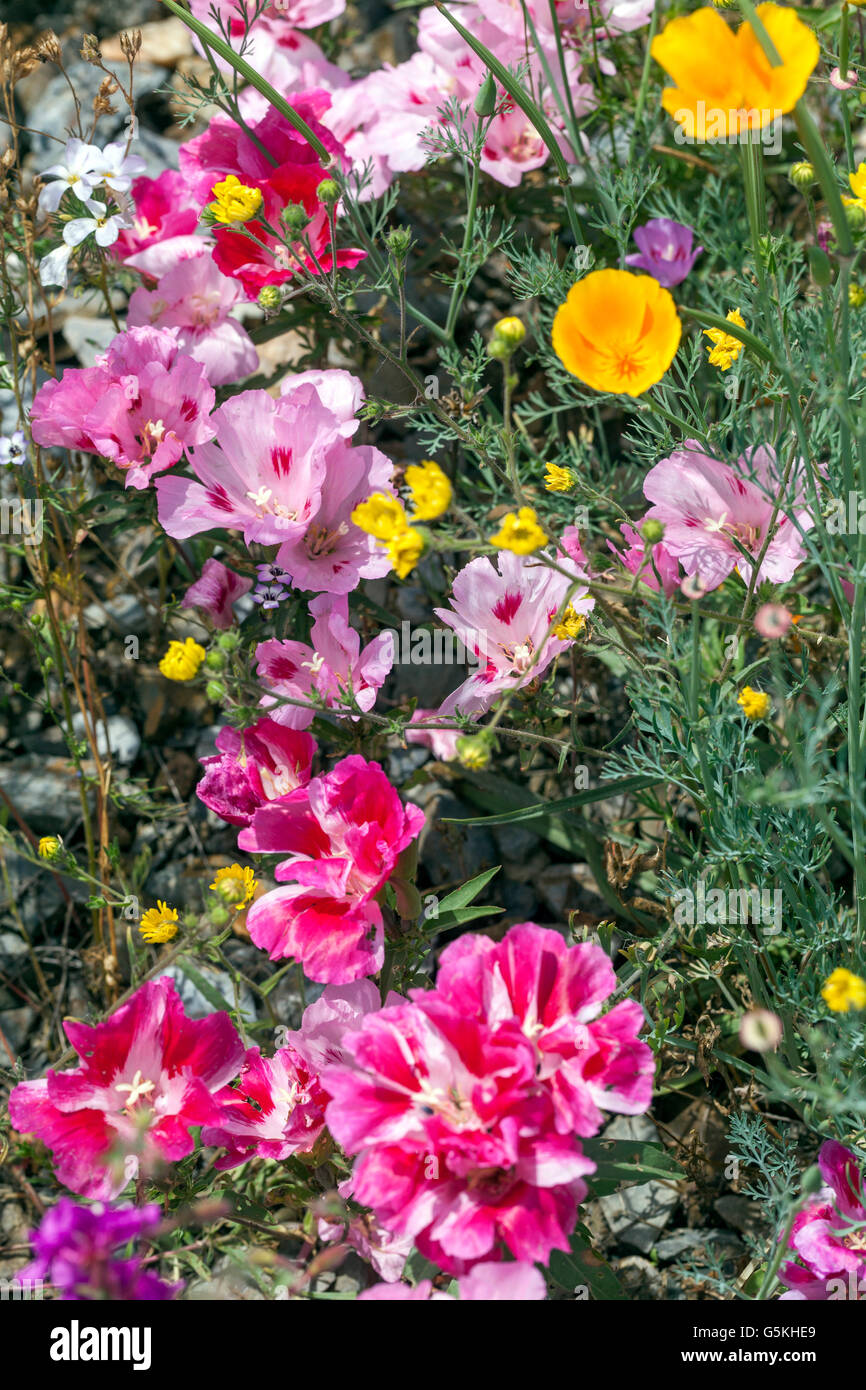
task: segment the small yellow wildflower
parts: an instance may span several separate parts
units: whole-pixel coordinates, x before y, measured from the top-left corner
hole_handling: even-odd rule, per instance
[[[252,900],[258,885],[251,867],[243,867],[237,864],[221,868],[216,873],[214,882],[209,885],[210,889],[218,894],[228,904],[239,908],[244,906]]]
[[[566,609],[559,624],[553,628],[553,636],[564,641],[571,641],[576,639],[585,628],[585,618],[574,610],[573,606],[569,605]]]
[[[421,557],[424,549],[424,538],[420,532],[412,528],[408,528],[393,537],[387,546],[387,554],[393,568],[400,580],[406,578]]]
[[[835,1012],[847,1012],[852,1009],[859,1010],[866,1007],[866,980],[840,966],[830,974],[820,993],[830,1009]]]
[[[439,465],[433,461],[425,460],[419,465],[409,465],[405,471],[405,480],[410,490],[413,509],[412,521],[424,521],[433,520],[444,514],[450,505],[453,493],[451,482]]]
[[[751,720],[758,720],[766,718],[771,708],[771,701],[769,695],[754,689],[747,685],[743,687],[737,699],[737,703],[741,706],[746,717]]]
[[[713,347],[709,350],[709,362],[723,371],[728,370],[737,359],[743,349],[743,344],[736,338],[715,327],[702,332],[711,340]],[[726,316],[727,321],[745,329],[746,324],[738,308],[729,312]]]
[[[460,736],[456,741],[455,747],[460,764],[468,770],[481,771],[490,764],[492,748],[490,739],[480,735]]]
[[[164,943],[172,939],[178,931],[178,913],[176,909],[168,907],[164,901],[157,900],[157,908],[152,908],[143,914],[139,928],[140,934],[147,943]]]
[[[179,681],[192,680],[206,657],[206,651],[191,637],[182,642],[175,640],[170,641],[168,650],[159,663],[159,670],[168,679]]]
[[[855,172],[849,174],[849,182],[854,198],[843,197],[843,202],[848,206],[856,205],[866,211],[866,163],[861,162]]]
[[[57,858],[62,848],[62,842],[60,838],[55,836],[44,836],[39,839],[37,848],[38,856],[49,860]]]
[[[569,491],[574,484],[574,477],[570,470],[550,462],[545,463],[546,473],[544,483],[547,491],[563,493]]]
[[[351,515],[352,522],[366,533],[383,542],[389,542],[408,529],[408,517],[400,500],[386,493],[374,493],[365,501],[356,506]]]
[[[493,336],[512,349],[518,346],[526,339],[526,329],[521,320],[515,316],[499,319],[493,326]]]
[[[860,285],[852,282],[849,286],[849,306],[856,309],[863,306],[866,301],[866,290]]]
[[[216,199],[207,206],[215,221],[227,225],[246,222],[254,217],[262,202],[261,190],[244,185],[234,174],[229,174],[224,180],[214,185],[212,191]]]
[[[501,549],[509,550],[519,555],[527,555],[542,547],[546,541],[546,536],[539,524],[535,511],[528,507],[521,507],[517,513],[508,513],[502,518],[501,529],[489,538],[491,543]]]

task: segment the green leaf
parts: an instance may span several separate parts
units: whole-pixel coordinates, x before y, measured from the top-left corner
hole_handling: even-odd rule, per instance
[[[182,957],[176,962],[183,973],[216,1010],[228,1012],[233,1011],[233,1007],[211,983],[190,963]]]
[[[442,817],[444,823],[498,825],[525,823],[532,820],[554,816],[564,811],[574,809],[654,785],[659,780],[655,777],[637,775],[604,783],[597,787],[584,790],[573,796],[552,802],[535,799],[532,804],[503,814],[463,819]]]
[[[471,903],[499,871],[501,866],[497,866],[480,874],[449,894],[439,902],[439,911],[455,909],[464,907]]]
[[[552,1252],[548,1268],[551,1275],[560,1286],[572,1293],[579,1285],[588,1287],[593,1299],[599,1301],[627,1301],[627,1296],[616,1276],[610,1268],[592,1248],[591,1236],[584,1226],[579,1225],[570,1239],[571,1254],[558,1251]]]
[[[590,1182],[614,1180],[619,1183],[646,1182],[653,1178],[671,1181],[683,1180],[683,1170],[669,1152],[661,1145],[633,1140],[609,1140],[599,1139],[583,1141],[584,1152],[597,1163],[596,1172],[589,1177]]]
[[[463,926],[472,921],[481,918],[494,915],[499,915],[504,912],[504,908],[496,906],[472,906],[458,909],[445,913],[439,913],[434,917],[425,917],[423,925],[426,930],[437,932],[447,930],[459,926]]]

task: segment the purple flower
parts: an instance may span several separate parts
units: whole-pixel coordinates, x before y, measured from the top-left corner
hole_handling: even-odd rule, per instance
[[[664,287],[669,289],[681,283],[690,272],[698,255],[703,251],[702,245],[692,249],[693,228],[667,218],[659,218],[648,221],[644,226],[634,229],[634,239],[640,252],[626,257],[626,264],[645,270]]]
[[[45,1215],[39,1228],[30,1237],[36,1259],[18,1275],[20,1281],[46,1281],[59,1291],[62,1301],[93,1301],[99,1299],[138,1301],[158,1301],[171,1299],[183,1284],[169,1284],[143,1269],[140,1255],[118,1260],[116,1251],[143,1235],[151,1234],[160,1223],[160,1210],[157,1203],[138,1208],[130,1204],[109,1208],[99,1202],[85,1207],[68,1198],[61,1198]]]

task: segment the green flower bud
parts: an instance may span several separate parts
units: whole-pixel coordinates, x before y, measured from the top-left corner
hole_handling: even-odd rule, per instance
[[[281,212],[280,219],[287,231],[293,236],[299,235],[309,224],[311,219],[304,206],[299,203],[290,203]]]
[[[489,71],[479,90],[474,103],[474,110],[477,115],[483,118],[492,116],[496,108],[496,84],[492,74]]]
[[[791,183],[800,190],[806,190],[816,182],[816,174],[813,165],[807,161],[798,161],[792,165],[789,176]]]
[[[522,344],[526,336],[525,326],[519,318],[513,316],[500,319],[494,326],[493,333],[495,338],[507,344],[511,350]]]
[[[318,185],[316,190],[319,200],[328,206],[334,206],[338,202],[341,195],[341,190],[335,180],[329,178],[324,180]]]
[[[225,655],[223,651],[218,648],[211,648],[208,652],[205,661],[205,665],[209,670],[219,671],[223,669],[225,664]]]
[[[282,293],[280,287],[276,285],[266,285],[260,290],[257,301],[260,308],[267,313],[276,312],[281,308],[282,302]]]
[[[654,518],[647,518],[643,523],[641,527],[641,534],[643,538],[648,545],[654,545],[662,541],[665,533],[664,525],[658,520]]]
[[[853,203],[845,207],[845,214],[850,230],[856,235],[863,231],[866,226],[866,212],[858,203]]]
[[[218,648],[225,652],[233,652],[239,647],[241,640],[240,635],[232,629],[221,633],[217,638],[216,644]]]
[[[213,703],[219,703],[223,701],[226,695],[226,689],[222,682],[216,681],[208,681],[206,685],[206,695],[209,701]]]
[[[411,233],[408,228],[396,227],[390,230],[386,238],[386,244],[390,252],[396,260],[401,262],[405,260],[411,243]]]
[[[211,923],[218,928],[223,928],[229,923],[233,914],[230,909],[219,902],[215,901],[209,905],[208,912],[208,916]]]

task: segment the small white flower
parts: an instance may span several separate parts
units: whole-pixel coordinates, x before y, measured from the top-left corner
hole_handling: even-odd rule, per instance
[[[0,464],[10,464],[19,465],[25,462],[27,454],[27,442],[25,434],[21,430],[17,430],[10,436],[0,436]]]
[[[98,246],[107,247],[115,242],[121,230],[130,225],[128,219],[119,214],[108,215],[106,205],[95,200],[88,199],[86,205],[93,216],[71,219],[64,228],[63,239],[68,247],[77,247],[93,233]]]
[[[144,172],[146,163],[142,156],[127,154],[127,142],[122,140],[108,144],[102,151],[97,151],[93,167],[93,173],[96,182],[117,193],[125,193],[129,191],[134,177]]]
[[[95,173],[95,160],[102,154],[96,147],[76,138],[71,138],[67,141],[65,161],[51,166],[42,173],[42,179],[53,176],[57,181],[46,185],[40,193],[38,204],[40,213],[56,212],[63,195],[69,190],[82,201],[86,201],[91,195],[99,180]]]
[[[40,282],[43,287],[55,286],[66,287],[68,278],[68,263],[73,249],[65,244],[56,248],[40,260],[39,275]]]

